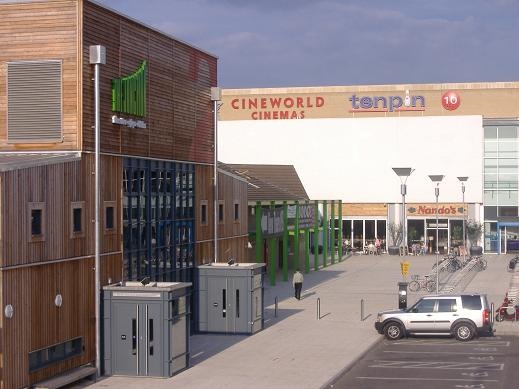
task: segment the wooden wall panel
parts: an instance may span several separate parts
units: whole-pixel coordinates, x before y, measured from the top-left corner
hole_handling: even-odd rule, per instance
[[[78,95],[79,82],[78,69],[78,23],[80,12],[78,1],[71,0],[5,4],[0,5],[0,72],[0,147],[2,151],[27,150],[67,150],[79,148],[78,138],[79,134],[78,126],[80,113]],[[36,144],[7,144],[7,96],[6,92],[7,62],[12,61],[26,61],[28,60],[62,60],[63,65],[62,70],[63,93],[62,97],[63,111],[63,142]]]
[[[1,188],[2,216],[0,221],[3,234],[0,238],[2,250],[0,254],[0,266],[4,267],[21,265],[30,263],[92,255],[94,251],[94,219],[95,215],[94,170],[94,156],[86,153],[79,161],[22,169],[0,173],[2,184]],[[116,227],[113,232],[102,231],[101,236],[102,252],[121,252],[122,216],[121,208],[122,202],[122,159],[114,156],[101,156],[101,169],[103,173],[101,180],[101,226],[104,227],[104,201],[116,201]],[[31,241],[30,232],[30,202],[40,202],[45,204],[45,215],[44,219],[45,241]],[[83,214],[85,231],[81,237],[71,237],[71,202],[84,202]]]
[[[85,1],[83,11],[83,54],[87,53],[89,45],[100,44],[107,47],[107,64],[101,68],[101,139],[103,151],[133,156],[150,157],[204,163],[211,163],[213,154],[213,128],[212,103],[210,99],[210,87],[216,85],[216,58],[158,32],[147,28],[95,4]],[[131,129],[111,123],[111,80],[132,73],[144,60],[148,61],[147,115],[143,120],[148,124],[146,129]],[[85,86],[83,93],[83,149],[93,151],[94,143],[92,127],[94,122],[93,109],[92,67],[84,62],[83,67],[83,79]],[[131,114],[120,115],[130,118]]]
[[[241,236],[239,237],[234,237],[226,239],[220,239],[218,244],[219,258],[218,262],[226,262],[231,258],[235,259],[237,262],[244,263],[251,262],[249,253],[251,249],[248,248],[248,236]],[[206,264],[214,261],[213,242],[198,242],[196,245],[197,256],[196,265]]]
[[[1,336],[3,348],[1,357],[3,370],[3,388],[24,387],[69,369],[91,362],[95,359],[95,343],[94,258],[66,262],[31,266],[17,269],[0,271],[2,296],[2,305],[13,304],[15,313],[12,319],[3,319]],[[29,352],[63,342],[79,336],[83,337],[84,351],[81,355],[28,374],[28,356]],[[122,254],[101,256],[102,269],[101,284],[106,285],[109,277],[115,282],[121,282]],[[64,301],[60,309],[54,305],[55,295],[60,293]]]
[[[228,257],[239,258],[240,262],[245,262],[248,239],[247,210],[247,183],[229,174],[219,173],[218,177],[219,189],[219,197],[224,203],[224,223],[219,224],[218,229],[219,261],[227,261]],[[211,166],[196,165],[195,173],[196,181],[195,202],[197,206],[195,210],[196,232],[196,264],[206,263],[214,260],[213,234],[214,220],[214,206],[212,181],[213,175],[213,170]],[[208,222],[205,226],[200,224],[200,203],[203,199],[208,205]],[[234,221],[234,203],[235,199],[239,204],[240,208],[239,215],[239,222]]]
[[[359,203],[343,203],[342,216],[344,218],[348,216],[380,216],[387,217],[387,205],[382,203],[365,203],[367,204]],[[338,211],[336,207],[336,216],[338,215]],[[329,211],[328,213],[329,217],[331,214]]]

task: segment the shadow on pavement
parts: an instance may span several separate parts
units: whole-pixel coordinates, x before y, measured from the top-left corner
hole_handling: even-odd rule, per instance
[[[253,335],[235,334],[203,334],[196,334],[190,337],[191,347],[191,353],[190,365],[191,367],[202,362],[207,359],[244,340]],[[302,311],[301,309],[278,309],[277,317],[274,317],[274,308],[266,308],[264,315],[265,320],[264,325],[264,329],[265,329],[289,317]]]

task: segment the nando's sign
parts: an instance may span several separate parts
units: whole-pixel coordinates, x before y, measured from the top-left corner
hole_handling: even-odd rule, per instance
[[[414,204],[407,207],[407,216],[436,216],[436,212],[440,216],[464,216],[464,209],[463,205],[457,204],[444,204],[439,206],[428,204]]]

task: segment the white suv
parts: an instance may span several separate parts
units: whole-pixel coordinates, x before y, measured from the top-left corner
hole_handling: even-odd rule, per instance
[[[399,310],[385,311],[378,313],[375,325],[376,330],[390,340],[396,340],[408,334],[436,335],[451,335],[462,341],[469,341],[477,334],[493,334],[493,325],[492,316],[486,295],[447,295],[425,296],[420,299],[411,307],[405,310]]]

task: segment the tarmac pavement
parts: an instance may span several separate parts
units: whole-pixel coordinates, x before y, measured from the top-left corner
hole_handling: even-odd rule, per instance
[[[379,256],[355,255],[342,261],[305,275],[301,300],[295,300],[291,282],[278,282],[276,286],[265,286],[265,329],[252,336],[203,334],[191,336],[191,367],[177,375],[168,379],[125,377],[108,377],[100,380],[91,387],[146,388],[150,389],[167,387],[192,388],[319,388],[324,386],[352,365],[383,337],[374,330],[374,322],[378,311],[398,307],[398,282],[402,280],[399,264],[403,257],[383,255]],[[487,255],[488,267],[486,271],[479,272],[465,289],[469,292],[487,293],[489,300],[499,306],[508,288],[513,274],[505,271],[511,255]],[[410,263],[410,274],[428,274],[435,260],[434,256],[405,257]],[[519,323],[505,322],[496,324],[498,334],[519,335]],[[409,305],[424,293],[410,293]],[[278,296],[278,313],[274,316],[274,299]],[[361,299],[364,299],[364,317],[361,321]],[[317,302],[320,298],[320,319],[317,318]]]

